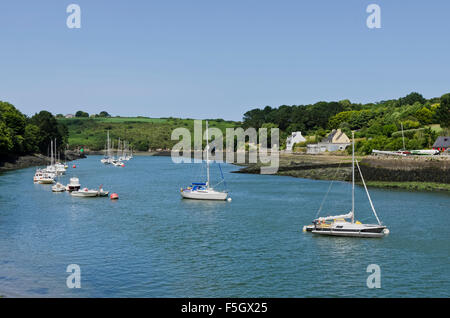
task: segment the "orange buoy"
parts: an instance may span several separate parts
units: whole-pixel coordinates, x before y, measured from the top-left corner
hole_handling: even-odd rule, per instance
[[[76,168],[76,165],[73,165],[73,168]]]
[[[117,193],[113,193],[112,195],[111,193],[110,199],[113,200],[118,200],[119,198],[118,194]]]

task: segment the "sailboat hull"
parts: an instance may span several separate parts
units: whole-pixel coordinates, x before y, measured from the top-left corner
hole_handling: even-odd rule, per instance
[[[183,190],[185,191],[181,191],[181,196],[186,199],[203,200],[221,200],[223,201],[227,199],[228,193],[224,192],[212,191],[208,190],[202,191],[197,191]]]
[[[370,225],[366,225],[362,224],[358,225],[352,224],[347,225],[349,226],[338,226],[324,227],[318,226],[310,231],[314,234],[334,236],[357,237],[374,238],[381,237],[385,236],[386,226]]]

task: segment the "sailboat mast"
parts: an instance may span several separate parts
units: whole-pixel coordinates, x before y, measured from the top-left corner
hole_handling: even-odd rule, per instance
[[[51,139],[51,166],[53,166],[53,139]]]
[[[355,169],[354,164],[355,160],[354,155],[354,131],[352,131],[352,219],[352,223],[354,223],[354,219],[355,201]]]
[[[210,186],[210,179],[209,162],[209,143],[208,126],[208,121],[206,121],[206,153],[207,171],[207,186],[208,190]]]

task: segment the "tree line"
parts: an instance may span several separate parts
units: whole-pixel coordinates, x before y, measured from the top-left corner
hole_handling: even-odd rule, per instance
[[[409,149],[430,148],[437,136],[437,132],[429,127],[433,124],[439,124],[447,133],[450,126],[450,94],[445,94],[439,98],[425,99],[420,93],[414,92],[402,98],[365,104],[353,103],[347,100],[328,102],[323,101],[309,105],[283,105],[277,108],[267,106],[261,109],[255,108],[245,113],[243,117],[243,127],[276,127],[280,129],[281,147],[285,143],[286,137],[295,131],[302,131],[303,135],[312,135],[318,138],[323,137],[333,129],[339,128],[350,136],[351,130],[355,131],[355,137],[359,139],[356,149],[365,154],[371,153],[372,149],[391,150],[397,150],[402,148],[402,139],[398,133],[403,125],[404,130],[409,130],[409,137],[407,141]]]
[[[22,155],[32,154],[36,153],[47,154],[50,146],[50,141],[56,139],[59,150],[63,150],[68,141],[68,128],[62,123],[57,122],[53,114],[44,110],[30,117],[28,117],[22,113],[11,104],[7,102],[0,101],[0,155],[1,159],[5,159]]]

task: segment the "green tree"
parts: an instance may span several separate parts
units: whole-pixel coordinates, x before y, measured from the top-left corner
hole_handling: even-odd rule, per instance
[[[107,118],[107,117],[111,117],[111,116],[108,112],[104,111],[101,111],[98,115],[98,117]]]
[[[413,92],[404,97],[399,99],[399,104],[400,106],[407,105],[412,105],[417,102],[421,103],[419,104],[424,104],[426,100],[425,99],[422,95],[416,92]]]
[[[424,107],[420,109],[415,113],[415,116],[419,121],[422,124],[430,124],[432,121],[433,114],[428,108]]]
[[[38,146],[41,153],[47,153],[50,142],[56,138],[57,144],[61,149],[63,147],[67,138],[67,128],[64,128],[65,125],[61,123],[58,123],[54,116],[50,112],[46,111],[41,111],[33,116],[30,120],[31,123],[39,127],[40,131],[40,137]]]
[[[440,101],[440,105],[436,110],[436,115],[438,119],[441,126],[442,127],[446,127],[444,128],[450,127],[450,93],[449,93],[442,96]]]
[[[9,154],[12,150],[14,145],[10,134],[10,130],[9,130],[4,122],[0,121],[0,153],[1,155],[5,155]]]
[[[81,111],[77,111],[75,115],[75,117],[77,117],[88,118],[89,116],[90,115],[86,112],[79,110]]]
[[[24,145],[26,153],[35,153],[39,151],[39,145],[41,141],[41,136],[39,127],[33,124],[28,124],[25,129],[24,137],[25,139],[25,145]]]

